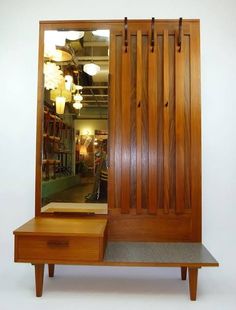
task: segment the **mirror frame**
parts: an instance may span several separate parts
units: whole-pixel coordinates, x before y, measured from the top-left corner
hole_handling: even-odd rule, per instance
[[[42,139],[43,117],[43,109],[44,83],[43,73],[44,55],[44,30],[77,30],[90,31],[98,29],[107,29],[111,31],[121,30],[123,26],[123,20],[80,20],[76,21],[39,21],[39,39],[38,62],[38,84],[37,107],[37,120],[36,143],[36,155],[35,196],[35,216],[42,216],[41,208],[42,202],[41,200],[42,196],[42,155]],[[109,127],[109,108],[108,110],[108,129]],[[108,204],[109,202],[109,193],[108,195]],[[45,213],[44,216],[48,216]]]

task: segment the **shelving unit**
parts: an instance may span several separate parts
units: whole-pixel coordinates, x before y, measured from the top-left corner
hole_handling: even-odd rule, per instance
[[[60,176],[71,175],[72,173],[72,155],[73,135],[74,129],[69,126],[58,116],[49,111],[49,109],[44,109],[44,121],[43,144],[43,158],[42,162],[43,178],[45,180],[54,179]]]

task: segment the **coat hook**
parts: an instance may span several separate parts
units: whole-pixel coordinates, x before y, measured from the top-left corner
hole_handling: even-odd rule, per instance
[[[126,16],[124,19],[124,41],[125,53],[127,53],[128,47],[128,20]]]
[[[155,23],[155,19],[156,18],[152,17],[151,24],[151,51],[153,54],[154,50],[154,33]]]
[[[183,21],[182,16],[179,20],[179,28],[178,41],[178,45],[179,49],[178,52],[181,52],[182,44],[182,23]]]

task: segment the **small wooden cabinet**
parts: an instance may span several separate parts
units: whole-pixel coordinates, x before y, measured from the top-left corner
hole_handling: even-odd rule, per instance
[[[34,218],[19,228],[14,232],[15,236],[15,261],[19,262],[64,264],[69,263],[94,262],[103,260],[107,237],[107,220],[99,219],[75,219],[71,218],[67,219],[55,218]]]

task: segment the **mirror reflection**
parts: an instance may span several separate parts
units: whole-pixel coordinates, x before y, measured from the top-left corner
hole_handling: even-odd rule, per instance
[[[83,31],[50,31],[44,32],[44,104],[42,151],[42,207],[44,212],[56,211],[70,211],[74,208],[83,207],[87,210],[88,204],[100,203],[101,205],[107,203],[108,165],[107,151],[108,137],[108,86],[109,64],[109,30]]]

